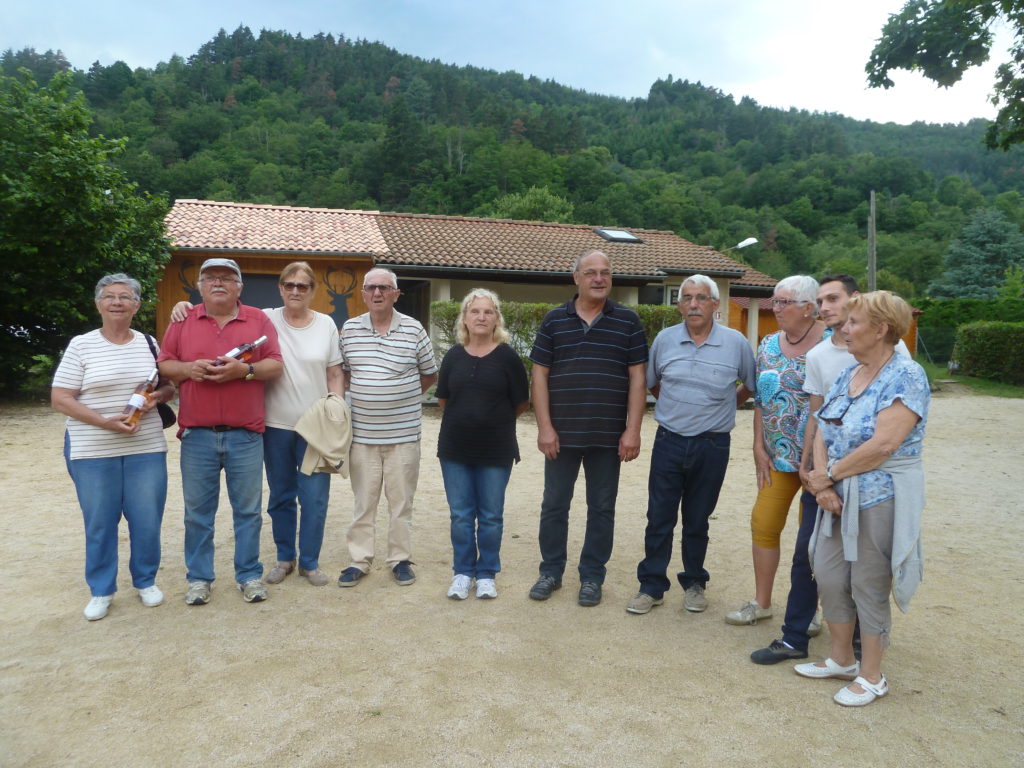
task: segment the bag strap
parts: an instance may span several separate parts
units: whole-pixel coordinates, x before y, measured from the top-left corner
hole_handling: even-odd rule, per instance
[[[150,335],[143,333],[143,334],[148,344],[155,361],[158,356],[153,339]]]

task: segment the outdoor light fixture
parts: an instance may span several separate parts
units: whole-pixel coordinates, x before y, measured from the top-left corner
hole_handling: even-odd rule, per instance
[[[748,237],[735,245],[731,247],[724,249],[722,253],[732,250],[737,249],[741,249],[757,243],[758,239],[755,237]]]

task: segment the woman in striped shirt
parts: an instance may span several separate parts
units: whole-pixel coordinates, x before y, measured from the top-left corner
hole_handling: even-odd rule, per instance
[[[84,611],[85,619],[96,620],[104,618],[117,588],[118,528],[122,516],[127,520],[131,547],[129,566],[132,582],[145,606],[154,608],[164,600],[155,580],[160,560],[160,531],[167,489],[166,444],[156,404],[174,397],[174,384],[157,382],[156,390],[140,404],[141,417],[134,422],[122,413],[139,383],[146,381],[155,368],[155,349],[145,335],[130,328],[141,302],[140,283],[121,273],[104,276],[95,286],[95,303],[103,322],[100,328],[72,339],[55,373],[51,395],[52,408],[68,417],[63,451],[83,514],[86,538],[85,575],[92,597]]]

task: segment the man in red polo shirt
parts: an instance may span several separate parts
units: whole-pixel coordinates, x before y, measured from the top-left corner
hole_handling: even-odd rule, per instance
[[[185,560],[189,585],[185,600],[188,605],[203,605],[210,601],[210,586],[214,578],[214,521],[219,500],[221,470],[223,469],[233,513],[235,541],[234,563],[236,580],[246,602],[265,601],[268,592],[261,579],[264,567],[259,559],[261,522],[264,413],[264,382],[278,378],[284,370],[276,332],[268,317],[259,309],[241,304],[242,278],[238,264],[229,258],[206,259],[200,270],[199,287],[203,302],[184,322],[172,324],[164,336],[158,361],[161,374],[179,385],[180,410],[179,415],[180,461],[185,511]],[[246,362],[225,354],[263,336],[267,337]]]

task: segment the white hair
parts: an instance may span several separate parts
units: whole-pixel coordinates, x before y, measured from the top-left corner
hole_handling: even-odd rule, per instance
[[[398,288],[398,279],[396,274],[390,269],[377,266],[368,271],[364,277],[364,286],[366,277],[373,273],[381,273],[389,275],[393,288]]]
[[[703,285],[714,300],[719,301],[720,297],[719,289],[714,280],[707,276],[702,274],[695,274],[685,279],[680,287],[680,295],[682,292],[682,287],[687,283],[693,283],[696,285]]]
[[[95,288],[95,299],[98,300],[106,287],[116,284],[124,284],[132,291],[134,301],[141,301],[141,287],[139,282],[133,278],[123,273],[115,273],[106,275],[99,280]]]
[[[819,283],[812,277],[805,275],[793,275],[780,280],[774,288],[773,295],[777,295],[779,290],[783,290],[792,293],[793,299],[799,303],[816,305]]]

